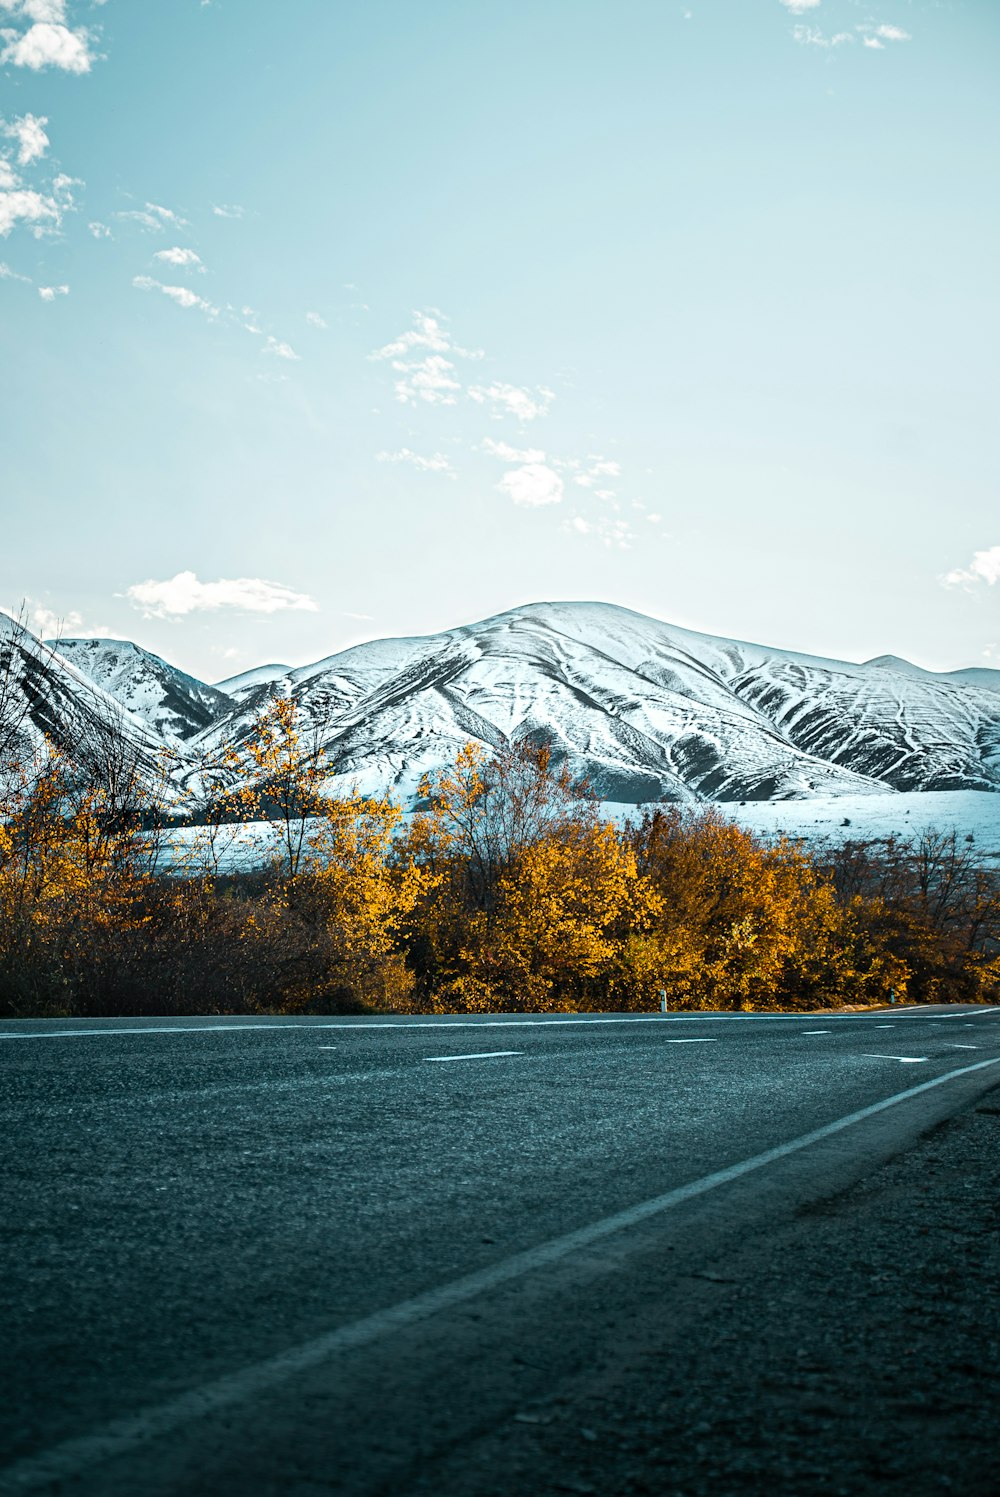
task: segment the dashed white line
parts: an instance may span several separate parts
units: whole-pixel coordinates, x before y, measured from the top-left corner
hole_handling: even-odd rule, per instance
[[[693,1038],[670,1039],[666,1043],[675,1044],[687,1044],[710,1043],[716,1043],[715,1037],[691,1037]]]
[[[501,1057],[519,1055],[525,1053],[520,1051],[508,1050],[507,1051],[474,1053],[431,1057],[424,1057],[428,1062],[448,1062]]]
[[[821,1035],[828,1034],[832,1031],[825,1030],[805,1031],[800,1032],[804,1035]]]
[[[865,1058],[880,1058],[893,1060],[902,1063],[925,1063],[928,1057],[902,1057],[897,1055],[893,1055],[870,1053],[865,1053]]]
[[[979,1047],[975,1045],[966,1044],[954,1042],[949,1042],[946,1047],[951,1048],[959,1048],[969,1050],[977,1050]]]

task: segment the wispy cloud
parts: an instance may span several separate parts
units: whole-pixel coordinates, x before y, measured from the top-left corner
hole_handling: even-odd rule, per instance
[[[305,315],[305,321],[311,326],[324,331],[328,328],[328,324],[324,318],[318,313],[314,311],[308,311]]]
[[[112,232],[109,226],[99,221],[92,221],[88,223],[88,230],[95,239],[104,239],[112,237]]]
[[[230,204],[232,205],[213,205],[212,211],[213,215],[225,219],[242,219],[245,215],[246,210],[240,205]]]
[[[483,355],[481,350],[468,350],[454,343],[438,312],[414,312],[414,326],[372,353],[369,357],[375,361],[387,360],[398,377],[393,384],[397,400],[405,404],[428,404],[455,405],[462,386],[456,375],[455,359],[480,359]]]
[[[31,278],[12,269],[9,265],[4,262],[0,262],[0,280],[10,280],[30,285],[33,285]]]
[[[787,10],[796,15],[803,14],[818,8],[822,0],[780,0]]]
[[[283,611],[318,611],[318,606],[312,598],[281,584],[258,578],[221,579],[213,582],[201,582],[193,571],[184,571],[167,580],[159,581],[151,579],[129,586],[125,597],[148,618],[178,618],[196,612],[230,608],[253,613],[272,614]]]
[[[40,298],[44,301],[51,302],[55,300],[57,296],[65,296],[69,294],[70,288],[67,284],[63,284],[56,286],[41,286],[37,287]]]
[[[864,23],[857,26],[856,30],[862,34],[863,47],[874,50],[884,50],[886,42],[894,43],[912,40],[909,33],[897,26],[889,24],[882,24]]]
[[[50,143],[44,128],[48,121],[46,116],[37,117],[29,113],[22,116],[16,117],[11,121],[2,123],[2,132],[6,137],[18,141],[17,161],[20,166],[25,166],[44,155]]]
[[[982,584],[992,586],[1000,582],[1000,544],[975,553],[967,568],[951,570],[941,579],[943,584],[948,587],[959,586],[969,587]]]
[[[138,289],[145,291],[158,290],[184,309],[197,308],[213,319],[219,315],[219,309],[210,302],[194,293],[190,288],[165,284],[145,275],[140,275],[133,278],[132,284]]]
[[[469,388],[468,393],[470,399],[488,408],[493,419],[512,417],[523,424],[547,414],[550,403],[555,398],[554,391],[540,386],[533,390],[500,382],[495,382],[488,386],[477,385]]]
[[[497,486],[498,490],[508,496],[517,506],[538,507],[562,502],[564,490],[563,480],[555,470],[543,463],[528,463],[504,474]]]
[[[590,457],[585,471],[576,474],[573,481],[579,486],[596,490],[599,482],[603,479],[610,477],[619,478],[621,474],[621,467],[617,461],[596,457]],[[607,497],[612,491],[605,488],[597,490],[599,497]]]
[[[824,48],[835,48],[854,42],[855,38],[851,32],[843,31],[827,36],[816,27],[800,24],[793,27],[792,33],[795,41],[800,45]]]
[[[290,361],[300,361],[300,355],[286,342],[281,341],[271,335],[267,335],[265,345],[260,352]]]
[[[200,257],[193,249],[176,246],[155,252],[153,258],[176,267],[185,268],[195,268],[203,272],[204,268]]]
[[[607,548],[625,550],[630,549],[635,538],[634,533],[626,520],[602,518],[590,520],[578,514],[566,523],[565,529],[595,539]]]
[[[446,454],[436,453],[426,457],[405,447],[395,452],[381,451],[376,454],[376,461],[383,463],[407,464],[421,471],[444,473],[453,480],[457,476],[450,460]]]
[[[122,221],[133,221],[150,231],[161,232],[169,228],[182,229],[186,230],[191,226],[174,211],[161,205],[147,202],[144,208],[117,211],[113,216]]]
[[[546,454],[544,450],[531,448],[519,449],[502,440],[497,441],[487,437],[479,444],[479,450],[487,454],[508,463],[521,463],[532,464],[541,463],[546,460]]]

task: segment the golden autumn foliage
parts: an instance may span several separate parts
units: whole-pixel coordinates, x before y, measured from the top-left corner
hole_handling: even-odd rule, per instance
[[[337,1011],[382,1008],[434,1011],[654,1009],[665,991],[670,1007],[734,1009],[793,1008],[987,996],[1000,986],[1000,884],[965,843],[931,834],[914,843],[848,844],[823,861],[786,842],[769,844],[727,821],[717,808],[666,806],[624,827],[602,819],[594,796],[544,744],[465,745],[451,766],[421,784],[419,810],[409,818],[388,798],[366,797],[336,783],[322,746],[302,729],[295,701],[279,699],[262,714],[251,737],[207,763],[183,807],[191,823],[182,845],[167,835],[163,774],[124,752],[113,735],[68,749],[54,746],[0,763],[0,1011],[10,1013]],[[234,850],[256,838],[263,849],[252,872],[225,872]]]

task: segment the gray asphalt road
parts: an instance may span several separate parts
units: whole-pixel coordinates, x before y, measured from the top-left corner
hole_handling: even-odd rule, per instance
[[[696,1268],[853,1181],[1000,1082],[1000,1010],[945,1009],[834,1016],[709,1015],[555,1019],[8,1022],[0,1028],[4,1217],[0,1490],[103,1494],[404,1493],[477,1438],[634,1335],[668,1321],[674,1338],[697,1319]]]

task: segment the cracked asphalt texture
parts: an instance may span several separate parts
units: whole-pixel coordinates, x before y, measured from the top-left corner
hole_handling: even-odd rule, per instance
[[[568,1491],[612,1493],[998,1492],[1000,1064],[956,1078],[766,1168],[425,1320],[399,1328],[173,1431],[42,1475],[37,1456],[413,1296],[787,1141],[912,1086],[1000,1055],[1000,1012],[947,1009],[874,1014],[693,1016],[602,1024],[592,1021],[269,1021],[7,1022],[0,1030],[0,1116],[4,1136],[0,1438],[0,1490],[96,1494],[519,1494]]]

